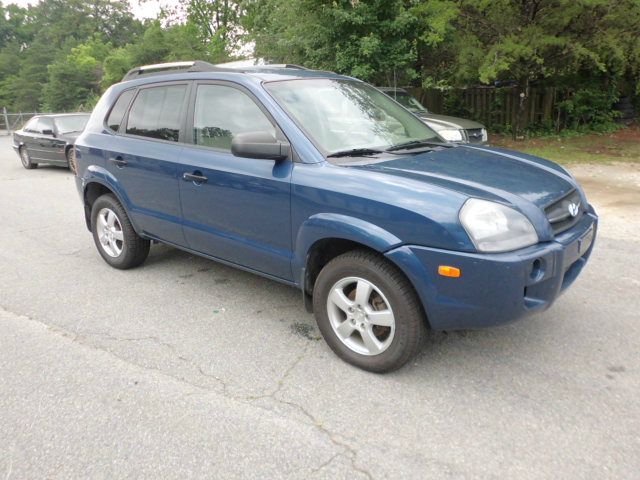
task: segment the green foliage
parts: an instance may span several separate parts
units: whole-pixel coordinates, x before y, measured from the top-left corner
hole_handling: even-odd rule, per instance
[[[287,0],[257,0],[252,2],[245,25],[255,43],[256,56],[263,57],[278,63],[296,63],[315,68],[332,70],[380,84],[397,82],[406,83],[416,79],[415,62],[419,18],[412,13],[411,3],[399,0],[378,0],[353,2],[347,0],[328,2],[305,0],[294,2]]]
[[[90,102],[95,102],[94,98],[100,91],[100,80],[102,76],[102,63],[110,48],[110,44],[105,44],[95,38],[85,43],[71,49],[70,53],[51,63],[48,68],[49,79],[43,90],[43,108],[48,111],[70,111],[80,106],[86,107]]]
[[[459,92],[466,87],[496,83],[515,85],[512,90],[527,95],[532,88],[555,87],[558,93],[552,120],[526,127],[541,130],[607,129],[615,119],[612,108],[618,95],[634,96],[635,105],[640,105],[640,6],[638,0],[417,0],[180,0],[154,20],[140,21],[134,18],[126,0],[44,0],[27,8],[0,4],[0,105],[16,111],[42,109],[69,110],[93,104],[100,94],[136,65],[178,60],[199,59],[217,63],[235,59],[255,46],[253,56],[278,63],[294,63],[355,76],[379,85],[408,85],[441,90],[445,112],[470,117],[474,113]],[[525,133],[524,112],[521,108],[513,125],[493,126],[519,134]],[[492,97],[496,111],[506,99],[497,92]]]
[[[599,131],[609,131],[612,127],[617,114],[613,109],[613,105],[618,101],[618,95],[616,89],[612,87],[608,89],[592,88],[583,88],[567,92],[565,99],[557,103],[557,108],[565,128],[572,130],[578,130],[585,129]]]

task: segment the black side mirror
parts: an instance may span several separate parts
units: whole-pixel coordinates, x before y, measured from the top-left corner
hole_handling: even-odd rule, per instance
[[[49,135],[54,136],[54,133],[52,129],[43,129],[42,132],[43,135]]]
[[[290,151],[290,146],[288,143],[279,141],[271,134],[265,131],[260,131],[256,132],[248,132],[235,135],[232,140],[231,147],[231,151],[233,155],[240,157],[254,158],[258,159],[283,160],[289,157]]]

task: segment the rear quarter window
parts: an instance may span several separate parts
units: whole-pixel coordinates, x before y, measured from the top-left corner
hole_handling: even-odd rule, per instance
[[[106,122],[108,128],[114,131],[118,131],[128,107],[134,94],[135,90],[125,90],[118,98],[107,117]]]

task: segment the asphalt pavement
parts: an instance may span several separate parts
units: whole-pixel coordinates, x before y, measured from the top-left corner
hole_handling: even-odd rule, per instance
[[[128,271],[113,270],[101,259],[84,224],[83,211],[71,172],[55,166],[24,170],[7,137],[0,137],[0,479],[42,478],[328,478],[333,479],[510,478],[633,479],[640,474],[640,182],[631,185],[626,210],[605,209],[593,258],[573,287],[547,312],[503,327],[479,331],[434,333],[415,362],[393,374],[379,375],[363,372],[340,361],[322,341],[312,315],[305,313],[298,290],[161,245],[155,245],[143,267]],[[596,209],[615,188],[615,181],[607,189],[593,189]]]

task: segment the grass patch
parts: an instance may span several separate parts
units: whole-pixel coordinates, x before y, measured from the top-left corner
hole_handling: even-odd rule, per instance
[[[509,137],[497,135],[491,137],[490,144],[531,154],[565,164],[576,163],[594,163],[607,164],[615,162],[623,162],[640,163],[640,126],[634,125],[614,132],[605,134],[595,133],[572,136],[554,136],[533,138],[520,141],[514,141]]]

